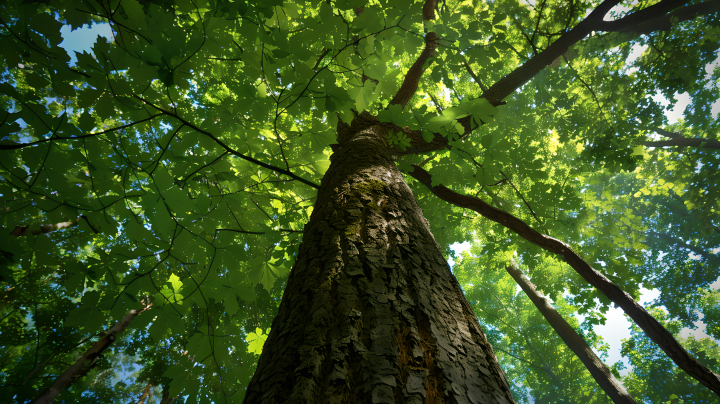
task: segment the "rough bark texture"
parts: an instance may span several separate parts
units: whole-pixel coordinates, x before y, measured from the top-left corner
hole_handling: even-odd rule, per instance
[[[477,198],[464,195],[455,192],[442,185],[433,186],[430,174],[420,167],[414,165],[414,170],[409,174],[429,188],[431,192],[443,200],[457,206],[473,210],[487,218],[501,224],[532,243],[548,251],[560,255],[584,279],[618,306],[622,308],[645,333],[649,338],[657,344],[678,367],[720,396],[720,377],[702,364],[685,350],[668,330],[646,311],[644,307],[604,275],[596,270],[580,257],[568,244],[539,232],[520,219],[509,213],[494,207]]]
[[[519,285],[548,322],[566,344],[587,368],[595,380],[614,403],[634,404],[636,402],[620,382],[614,376],[604,363],[598,358],[587,343],[563,318],[553,306],[549,299],[544,296],[527,277],[513,260],[506,265],[507,271]]]
[[[383,136],[383,126],[360,115],[350,127],[340,128],[339,145],[321,185],[313,214],[305,228],[303,240],[296,263],[291,272],[279,311],[246,394],[247,403],[514,403],[507,382],[470,306],[450,270],[413,195],[394,164]]]
[[[34,404],[51,404],[59,394],[94,365],[96,360],[100,357],[101,353],[111,345],[116,339],[116,335],[123,331],[141,311],[137,310],[130,310],[128,314],[106,331],[105,336],[98,341],[89,349],[72,365],[62,374],[56,379],[52,385],[42,392],[34,402]]]

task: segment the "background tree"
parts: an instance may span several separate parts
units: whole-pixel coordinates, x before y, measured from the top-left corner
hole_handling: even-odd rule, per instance
[[[607,308],[608,300],[575,274],[550,277],[547,252],[516,236],[501,224],[480,220],[469,226],[472,211],[440,202],[428,189],[438,186],[507,211],[542,233],[571,245],[590,263],[603,260],[602,273],[637,299],[640,286],[657,286],[670,314],[689,325],[701,309],[712,331],[716,298],[709,285],[719,275],[711,263],[717,226],[717,152],[707,148],[646,150],[647,135],[655,128],[715,140],[718,123],[709,106],[718,99],[717,74],[704,69],[716,56],[719,41],[718,2],[664,0],[639,4],[588,1],[519,3],[513,0],[488,2],[341,1],[337,2],[117,1],[52,0],[47,2],[5,2],[0,9],[1,74],[0,191],[3,201],[1,238],[3,295],[3,346],[14,347],[3,360],[2,385],[13,388],[13,399],[30,400],[23,380],[52,380],[80,349],[71,348],[113,323],[148,297],[154,305],[134,323],[118,355],[147,369],[130,382],[136,398],[151,378],[167,386],[162,396],[219,402],[241,401],[256,364],[260,341],[275,317],[290,266],[294,265],[310,214],[342,199],[339,194],[318,205],[317,190],[334,154],[339,156],[364,119],[385,134],[385,148],[403,173],[428,173],[422,183],[407,179],[443,252],[455,241],[477,239],[487,256],[517,251],[534,282],[562,308],[562,295],[584,315]],[[73,64],[60,45],[62,24],[75,28],[92,23],[109,23],[115,40],[100,39]],[[653,96],[659,93],[670,99],[685,90],[692,98],[681,123],[671,127]],[[352,188],[348,198],[366,206],[382,204],[385,187]],[[509,384],[536,397],[558,397],[548,386],[525,375]],[[65,335],[69,338],[64,361],[49,367],[42,354]],[[78,224],[39,234],[32,231],[61,223]],[[350,239],[359,235],[346,223],[338,236]],[[686,251],[705,252],[700,263],[687,259]],[[556,375],[572,365],[569,359],[552,370]],[[589,382],[585,397],[602,396]],[[629,53],[644,49],[630,66]],[[69,389],[68,399],[86,394]],[[23,352],[36,351],[32,364]],[[360,199],[363,189],[376,200]],[[158,347],[166,347],[162,356],[151,353]],[[675,276],[676,267],[692,276]],[[567,398],[581,393],[564,391]]]

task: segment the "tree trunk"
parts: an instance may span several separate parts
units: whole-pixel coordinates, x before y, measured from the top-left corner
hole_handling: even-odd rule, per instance
[[[136,404],[145,404],[146,402],[152,387],[152,383],[148,382],[145,387],[141,396],[137,402]]]
[[[595,354],[587,343],[562,317],[543,294],[537,290],[535,286],[520,269],[515,262],[511,260],[506,267],[507,272],[511,275],[556,332],[587,368],[595,380],[609,397],[616,403],[635,404],[636,402],[600,359]]]
[[[508,384],[470,306],[451,272],[411,192],[389,153],[382,126],[362,113],[350,127],[340,124],[338,148],[331,158],[332,164],[323,179],[314,210],[305,230],[297,261],[289,277],[279,311],[246,394],[245,403],[514,403]]]
[[[62,374],[55,380],[53,384],[42,392],[34,402],[34,404],[51,404],[61,392],[87,371],[94,366],[103,351],[109,347],[116,339],[116,335],[123,331],[141,311],[137,310],[130,310],[128,314],[106,331],[105,336],[98,341],[89,349],[72,365]]]

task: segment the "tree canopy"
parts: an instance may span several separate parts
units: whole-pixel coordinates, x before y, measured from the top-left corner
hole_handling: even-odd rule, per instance
[[[138,313],[116,340],[59,398],[68,402],[116,402],[146,398],[164,402],[241,402],[279,305],[321,183],[338,143],[338,128],[366,115],[388,127],[387,141],[441,248],[458,262],[453,270],[494,346],[518,402],[609,402],[607,397],[503,270],[512,258],[594,348],[603,352],[603,340],[592,328],[602,322],[611,300],[575,271],[574,258],[560,253],[565,245],[637,301],[641,287],[661,291],[649,312],[674,335],[702,319],[712,339],[680,339],[680,343],[708,368],[718,372],[720,327],[719,294],[713,284],[720,275],[719,81],[720,2],[691,0],[632,1],[558,0],[419,1],[411,0],[262,1],[238,0],[9,0],[0,4],[0,297],[0,385],[13,402],[30,402],[111,327],[135,309]],[[609,364],[638,402],[710,402],[718,397],[678,368],[636,327],[622,346],[632,368]],[[90,52],[77,53],[75,63],[61,45],[61,27],[78,28],[109,23],[113,40],[98,37]],[[676,123],[664,114],[684,92],[691,100]],[[449,246],[466,240],[473,244],[468,254],[457,257]]]

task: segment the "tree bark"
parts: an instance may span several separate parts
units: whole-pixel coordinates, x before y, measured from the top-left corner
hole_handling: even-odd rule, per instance
[[[430,191],[441,199],[460,207],[470,209],[506,227],[530,242],[548,251],[560,255],[584,279],[618,306],[622,308],[645,333],[649,338],[659,346],[678,367],[720,396],[720,377],[691,356],[679,343],[670,332],[666,329],[626,292],[583,260],[568,244],[539,232],[520,219],[509,213],[494,207],[477,198],[459,194],[442,185],[433,186],[430,173],[418,166],[414,166],[414,170],[409,174],[428,187]]]
[[[51,404],[61,392],[81,376],[94,365],[99,358],[102,352],[110,346],[116,339],[116,335],[124,331],[125,329],[141,311],[137,310],[130,310],[128,314],[106,331],[105,336],[97,342],[83,354],[80,358],[55,380],[53,384],[42,392],[34,402],[34,404]]]
[[[297,260],[290,274],[281,304],[245,399],[249,403],[514,403],[505,377],[471,307],[446,262],[413,195],[389,154],[383,126],[361,113],[350,127],[341,124],[338,135],[339,146],[331,159],[331,166],[323,178],[314,210],[306,227]]]
[[[595,380],[614,403],[634,404],[636,402],[626,390],[620,381],[618,381],[607,367],[595,354],[587,343],[563,318],[552,305],[549,299],[542,294],[512,259],[506,266],[507,271],[522,289],[556,332],[587,368]]]

